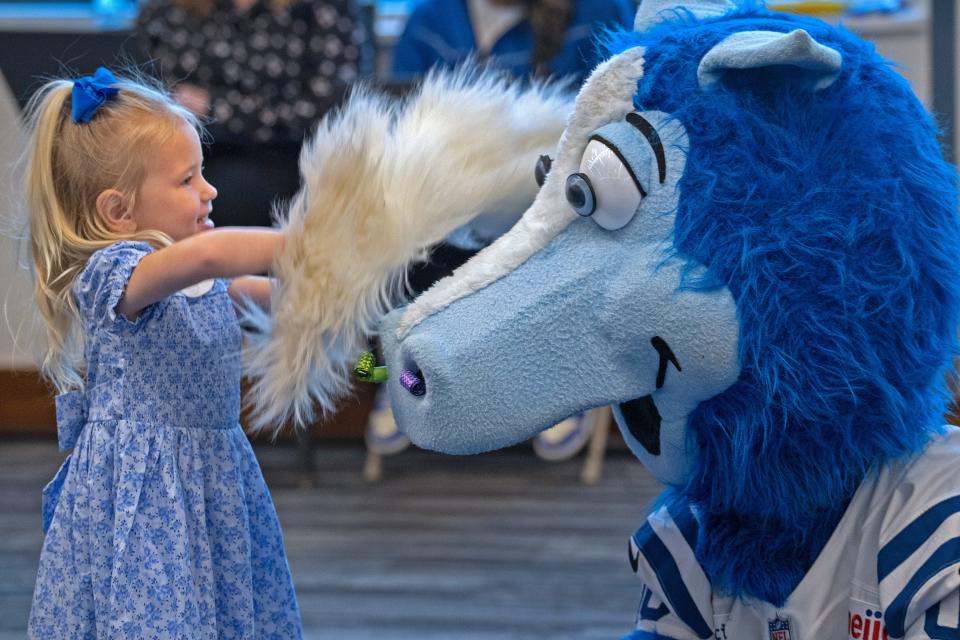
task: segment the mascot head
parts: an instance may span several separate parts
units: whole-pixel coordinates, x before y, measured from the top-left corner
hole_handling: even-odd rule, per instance
[[[624,438],[637,457],[669,487],[663,499],[692,505],[701,526],[697,554],[716,589],[781,603],[810,566],[858,485],[873,466],[918,452],[939,427],[946,399],[944,379],[954,353],[957,327],[960,243],[954,170],[942,158],[933,123],[902,78],[861,38],[818,21],[705,0],[674,8],[646,0],[637,19],[637,32],[608,35],[609,60],[599,66],[582,89],[554,155],[540,160],[541,191],[515,228],[417,300],[387,316],[381,335],[390,371],[390,394],[400,427],[420,446],[445,452],[472,453],[518,443],[565,417],[592,407],[611,405]]]

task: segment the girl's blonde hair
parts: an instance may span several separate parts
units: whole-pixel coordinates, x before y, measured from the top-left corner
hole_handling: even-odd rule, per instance
[[[106,189],[118,189],[127,199],[128,207],[133,207],[146,173],[146,157],[187,124],[202,132],[201,125],[191,113],[173,101],[160,86],[139,78],[119,80],[114,86],[120,91],[103,105],[87,123],[75,123],[71,116],[73,80],[53,80],[36,93],[27,106],[28,145],[24,154],[26,203],[29,214],[29,236],[35,279],[35,296],[45,324],[47,343],[40,370],[59,392],[84,387],[83,333],[71,287],[93,253],[122,239],[144,240],[157,248],[171,244],[171,239],[160,231],[146,230],[127,236],[112,232],[96,212],[96,197]]]

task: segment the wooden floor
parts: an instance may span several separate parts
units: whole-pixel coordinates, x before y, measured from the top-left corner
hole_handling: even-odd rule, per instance
[[[600,485],[585,488],[578,481],[580,459],[564,463],[543,463],[526,447],[462,459],[412,450],[385,460],[385,481],[371,486],[360,479],[364,453],[360,444],[324,444],[316,450],[316,488],[303,488],[296,450],[288,446],[258,445],[256,450],[278,508],[308,639],[432,639],[497,640],[529,638],[612,639],[629,633],[638,602],[638,587],[627,561],[626,544],[658,486],[625,451],[609,452]],[[0,441],[0,640],[23,639],[40,547],[40,490],[62,460],[54,444],[44,442]]]

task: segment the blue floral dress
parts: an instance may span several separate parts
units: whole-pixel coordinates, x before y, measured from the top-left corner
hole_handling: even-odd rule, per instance
[[[73,287],[85,334],[86,389],[57,397],[57,422],[61,448],[74,450],[44,492],[44,543],[29,623],[29,636],[36,639],[289,639],[302,637],[301,623],[276,512],[250,446],[238,422],[241,334],[225,281],[217,280],[209,291],[193,298],[182,291],[144,309],[134,322],[114,312],[134,267],[152,249],[145,243],[119,242],[94,254]]]

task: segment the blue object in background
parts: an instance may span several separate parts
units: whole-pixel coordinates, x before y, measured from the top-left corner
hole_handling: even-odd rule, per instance
[[[92,9],[100,26],[110,27],[127,25],[135,16],[137,9],[137,5],[136,0],[91,0]]]
[[[886,13],[898,11],[904,8],[903,0],[849,0],[847,10],[848,14],[861,14],[875,12],[886,12]]]

